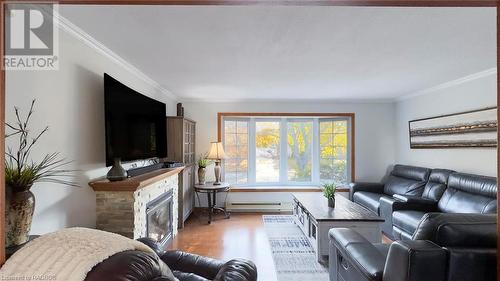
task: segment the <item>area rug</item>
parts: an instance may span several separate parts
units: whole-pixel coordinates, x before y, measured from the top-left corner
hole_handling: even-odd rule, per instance
[[[270,243],[273,258],[276,270],[278,281],[328,281],[329,277],[327,268],[317,262],[316,254],[312,246],[307,238],[299,227],[295,223],[293,216],[289,215],[264,215],[263,220],[265,227],[267,236]]]

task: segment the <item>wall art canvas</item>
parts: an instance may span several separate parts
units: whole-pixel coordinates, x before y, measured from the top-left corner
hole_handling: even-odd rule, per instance
[[[483,109],[416,120],[409,121],[410,148],[415,149],[440,148],[470,148],[474,147],[491,148],[497,147],[497,107],[492,107]]]

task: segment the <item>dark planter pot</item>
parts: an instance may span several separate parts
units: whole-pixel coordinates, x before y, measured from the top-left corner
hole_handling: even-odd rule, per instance
[[[333,208],[335,208],[335,198],[328,198],[328,207]]]
[[[11,187],[7,186],[6,189],[6,214],[5,212],[6,220],[6,247],[21,245],[29,241],[29,237],[35,205],[35,199],[34,194],[30,191],[28,186],[25,191],[15,192]]]
[[[107,175],[107,179],[111,181],[119,181],[123,180],[127,178],[127,171],[122,167],[120,158],[115,158],[114,161],[114,163],[112,167],[108,172]]]

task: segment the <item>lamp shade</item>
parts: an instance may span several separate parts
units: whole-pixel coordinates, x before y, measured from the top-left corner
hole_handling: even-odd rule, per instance
[[[227,157],[224,151],[223,146],[221,142],[212,142],[211,145],[210,149],[206,158],[208,159],[217,160],[223,159],[227,158]]]

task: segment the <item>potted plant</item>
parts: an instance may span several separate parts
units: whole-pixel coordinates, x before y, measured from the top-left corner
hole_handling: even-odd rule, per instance
[[[29,111],[25,119],[23,121],[20,115],[19,109],[15,107],[15,113],[16,119],[15,123],[6,123],[6,129],[11,132],[6,132],[6,138],[16,137],[18,138],[8,144],[18,144],[15,148],[8,146],[5,153],[6,208],[6,247],[20,245],[28,241],[31,224],[35,206],[35,199],[34,195],[30,190],[33,184],[40,182],[47,182],[73,186],[77,186],[76,183],[67,179],[73,171],[62,168],[69,163],[56,152],[47,154],[38,161],[31,158],[31,154],[32,150],[42,136],[48,131],[48,126],[38,133],[32,136],[32,131],[28,128],[30,119],[32,117],[35,100],[33,100]]]
[[[324,196],[328,199],[328,207],[333,208],[335,207],[335,195],[337,187],[336,187],[334,183],[327,183],[323,184],[323,192]]]
[[[204,185],[206,181],[205,182],[206,172],[206,168],[209,164],[210,166],[211,161],[207,159],[206,159],[202,154],[197,162],[198,166],[198,182],[200,185]]]

